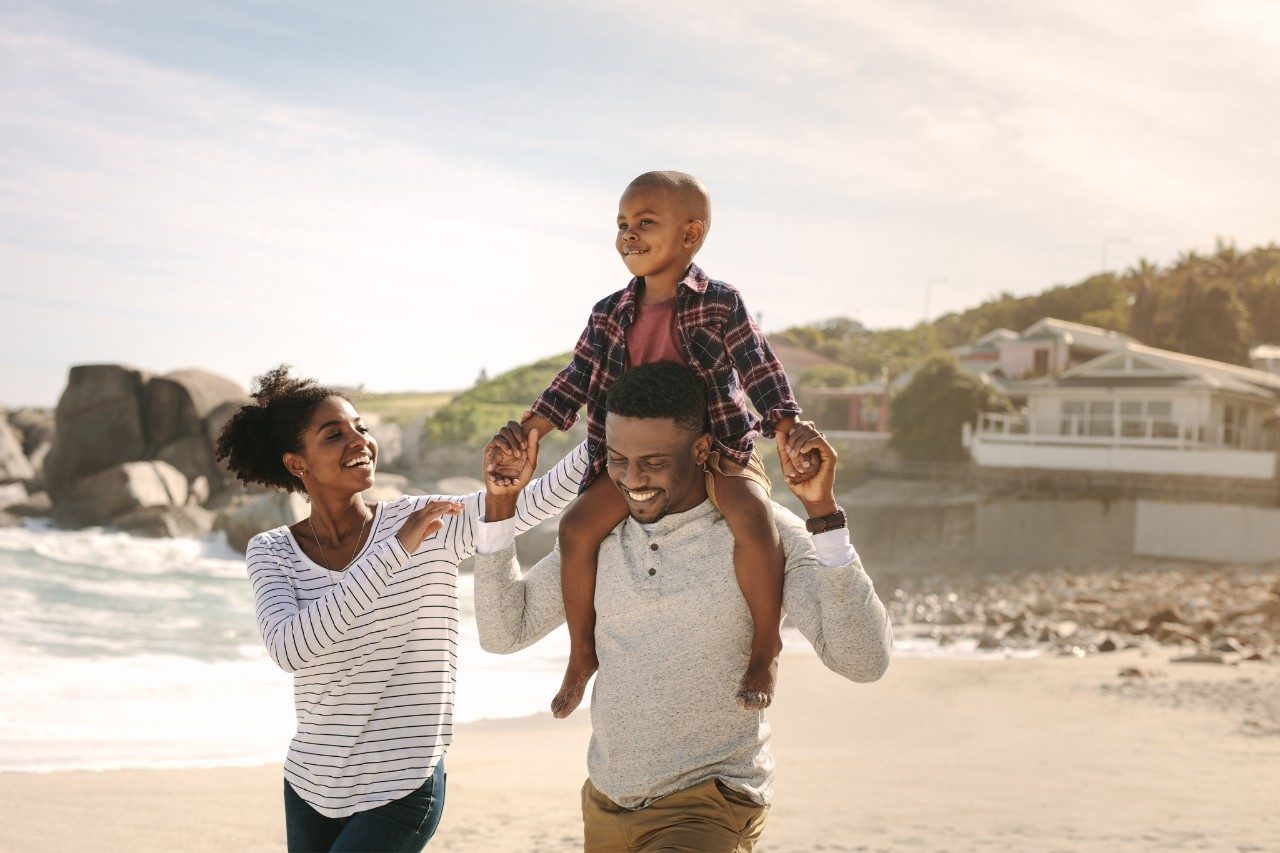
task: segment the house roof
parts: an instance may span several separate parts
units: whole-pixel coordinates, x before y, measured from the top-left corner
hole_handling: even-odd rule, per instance
[[[1136,340],[1117,331],[1045,317],[1023,331],[1018,337],[1023,340],[1054,338],[1061,338],[1070,346],[1102,352],[1111,351]]]
[[[822,366],[838,365],[840,363],[834,360],[808,349],[783,342],[775,343],[770,341],[770,345],[778,360],[783,366],[788,375],[795,377],[805,370],[815,367]]]
[[[1100,375],[1100,371],[1117,358],[1117,352],[1106,353],[1062,373],[1050,385],[1109,384],[1141,384],[1145,378],[1154,386],[1166,386],[1170,384],[1169,376],[1182,377],[1180,384],[1195,384],[1219,390],[1280,400],[1280,375],[1255,369],[1147,346],[1132,341],[1122,346],[1122,351],[1130,354],[1149,368],[1145,371],[1129,375]]]

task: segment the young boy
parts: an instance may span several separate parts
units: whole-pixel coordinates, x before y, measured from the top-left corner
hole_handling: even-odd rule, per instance
[[[751,436],[759,428],[776,439],[787,479],[803,482],[817,467],[788,448],[785,440],[800,411],[782,368],[733,286],[710,279],[691,261],[702,246],[710,223],[710,198],[700,181],[684,172],[663,171],[641,174],[625,189],[618,209],[616,247],[634,278],[628,286],[597,303],[570,362],[532,406],[522,424],[526,432],[570,428],[584,404],[588,411],[588,443],[592,463],[579,496],[560,523],[562,588],[571,641],[570,659],[561,688],[550,707],[558,719],[575,710],[598,663],[594,645],[596,560],[599,545],[629,512],[622,496],[609,478],[598,476],[606,464],[604,425],[606,394],[615,379],[631,366],[658,361],[672,361],[689,366],[705,380],[711,402],[709,419],[715,444],[708,465],[707,492],[735,535],[734,569],[755,626],[751,654],[735,698],[741,707],[752,710],[768,707],[773,697],[780,640],[783,557],[769,499],[770,484]],[[745,407],[744,390],[763,417],[763,424]]]

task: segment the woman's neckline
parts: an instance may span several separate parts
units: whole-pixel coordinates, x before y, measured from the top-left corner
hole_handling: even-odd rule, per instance
[[[377,501],[374,505],[373,515],[368,526],[369,531],[354,557],[340,569],[330,569],[316,562],[306,555],[288,524],[283,527],[291,545],[303,562],[309,566],[332,575],[341,574],[363,556],[372,542],[379,523],[384,505],[384,501]]]

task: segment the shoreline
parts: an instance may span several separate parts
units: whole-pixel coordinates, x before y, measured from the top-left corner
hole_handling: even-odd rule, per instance
[[[1280,669],[1271,664],[1170,664],[1168,652],[1131,650],[1083,658],[1047,656],[998,660],[896,658],[883,680],[869,685],[850,684],[825,670],[814,656],[787,652],[782,660],[778,700],[768,714],[773,729],[778,788],[760,851],[867,849],[970,849],[982,846],[1012,849],[1264,848],[1279,832],[1280,783],[1280,728],[1270,730],[1267,715],[1247,726],[1257,702],[1280,695]],[[0,794],[15,813],[0,826],[0,848],[13,853],[83,848],[99,850],[284,850],[280,767],[271,764],[249,767],[1,773]],[[577,795],[584,779],[590,717],[581,711],[565,722],[546,715],[460,724],[446,763],[451,779],[444,819],[429,851],[576,850],[582,845]],[[1151,675],[1134,680],[1118,676],[1131,666]]]

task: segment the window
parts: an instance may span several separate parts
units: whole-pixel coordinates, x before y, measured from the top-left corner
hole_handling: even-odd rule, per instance
[[[1114,411],[1114,403],[1108,399],[1104,401],[1090,401],[1087,434],[1093,436],[1110,436],[1114,435],[1113,415]]]
[[[1038,376],[1042,376],[1049,373],[1049,360],[1050,352],[1048,349],[1038,348],[1034,350],[1034,373]]]
[[[1084,421],[1086,414],[1086,403],[1082,400],[1064,400],[1062,404],[1062,417],[1060,425],[1060,435],[1078,435],[1084,433]]]

